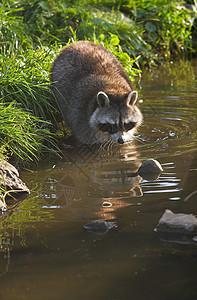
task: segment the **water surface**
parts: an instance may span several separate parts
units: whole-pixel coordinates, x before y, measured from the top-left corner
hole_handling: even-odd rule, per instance
[[[139,86],[140,96],[143,101],[140,105],[144,115],[144,122],[134,144],[106,148],[98,152],[85,148],[75,150],[65,151],[64,158],[42,163],[32,171],[22,171],[21,176],[31,190],[31,196],[18,207],[1,217],[0,237],[1,241],[0,256],[0,300],[21,299],[60,299],[79,300],[92,299],[96,300],[105,299],[115,300],[124,299],[159,299],[164,300],[197,299],[197,246],[195,241],[186,237],[182,238],[161,236],[154,230],[166,207],[174,212],[191,213],[197,216],[197,79],[197,61],[189,62],[180,62],[162,66],[151,72],[145,71]],[[157,180],[145,180],[138,176],[132,176],[146,158],[155,158],[160,162],[164,170]],[[103,220],[114,223],[114,227],[107,232],[89,232],[82,226],[94,220]]]

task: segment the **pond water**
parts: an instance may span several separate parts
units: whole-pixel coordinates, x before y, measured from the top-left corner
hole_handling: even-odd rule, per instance
[[[0,300],[23,299],[60,299],[79,300],[92,299],[96,300],[105,299],[115,300],[124,299],[157,299],[161,300],[196,299],[197,295],[197,242],[188,237],[161,236],[154,230],[165,209],[169,209],[176,213],[197,214],[197,65],[197,61],[181,61],[167,64],[150,72],[144,70],[141,82],[137,88],[143,101],[140,105],[145,118],[134,145],[123,145],[101,149],[99,152],[85,147],[65,150],[63,158],[53,161],[43,162],[32,171],[21,171],[21,177],[31,190],[31,196],[19,206],[1,217],[0,234],[0,296]],[[145,180],[134,174],[142,163],[147,158],[155,158],[160,162],[164,170],[157,180]],[[87,231],[83,226],[94,220],[104,220],[111,223],[113,228],[106,230]]]

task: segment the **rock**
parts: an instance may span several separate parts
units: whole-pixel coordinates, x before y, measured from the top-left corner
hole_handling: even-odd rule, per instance
[[[5,161],[0,160],[0,189],[1,187],[4,191],[5,189],[6,197],[10,195],[16,198],[23,196],[28,196],[30,193],[29,189],[27,187],[19,177],[19,174],[17,170],[14,166],[9,163]],[[9,190],[9,195],[8,193]]]
[[[94,221],[93,221],[83,226],[84,228],[90,232],[100,235],[107,233],[111,228],[117,227],[116,223],[114,222],[105,221],[101,220],[96,220]]]
[[[157,231],[166,232],[170,232],[184,234],[189,234],[196,235],[197,233],[197,219],[194,215],[190,214],[186,214],[182,213],[174,214],[171,210],[167,209],[166,209],[163,215],[159,221],[157,227]]]
[[[138,170],[137,173],[138,174],[144,179],[147,180],[156,180],[160,175],[163,170],[160,164],[157,160],[153,159],[149,159],[142,163],[142,164]]]

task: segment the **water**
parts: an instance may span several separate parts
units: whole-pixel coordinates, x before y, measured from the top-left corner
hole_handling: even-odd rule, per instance
[[[64,299],[75,300],[92,299],[96,300],[105,299],[116,300],[138,299],[164,300],[197,299],[197,242],[188,237],[160,236],[154,229],[166,208],[176,212],[197,214],[197,102],[196,98],[197,86],[196,76],[197,72],[197,61],[175,63],[158,68],[152,73],[144,71],[141,83],[140,95],[143,100],[141,106],[144,116],[144,123],[133,146],[124,145],[105,149],[99,153],[85,148],[74,151],[65,151],[65,158],[54,161],[43,162],[32,171],[22,171],[21,176],[31,190],[31,196],[19,206],[1,217],[0,286],[0,300],[21,299]],[[143,161],[148,158],[156,158],[161,164],[164,170],[157,180],[144,180],[134,174]],[[103,220],[113,223],[114,227],[105,232],[89,232],[83,226],[94,220]]]

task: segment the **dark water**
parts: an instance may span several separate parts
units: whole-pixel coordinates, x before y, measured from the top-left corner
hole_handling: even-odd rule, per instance
[[[144,102],[140,105],[144,115],[144,123],[133,146],[121,146],[105,148],[98,153],[85,148],[65,152],[65,157],[52,162],[43,163],[33,171],[23,171],[21,176],[31,190],[31,196],[18,207],[1,217],[0,230],[0,300],[21,299],[66,299],[70,300],[101,299],[117,300],[138,299],[166,299],[197,299],[197,243],[189,237],[160,236],[154,230],[166,207],[174,212],[190,213],[197,215],[197,67],[197,62],[179,62],[159,67],[153,72],[144,71],[140,87],[140,95]],[[146,158],[155,158],[161,163],[164,171],[156,181],[146,180],[132,175]],[[115,226],[107,232],[89,232],[82,226],[94,220],[104,220],[112,222]]]

